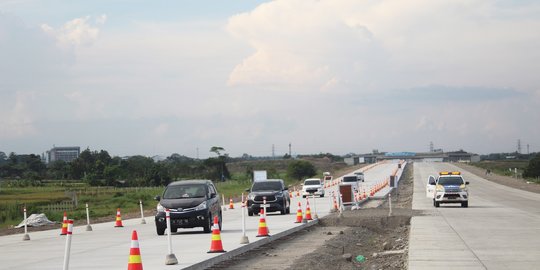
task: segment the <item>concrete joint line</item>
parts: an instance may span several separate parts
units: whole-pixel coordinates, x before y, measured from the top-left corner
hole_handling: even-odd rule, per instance
[[[446,217],[442,214],[441,215],[440,211],[439,209],[439,213],[443,218],[444,220],[448,225],[460,239],[464,244],[467,248],[475,257],[482,266],[483,268],[487,270],[488,269],[484,264],[482,261],[478,256],[470,247],[467,243],[462,237],[454,228],[448,221]]]

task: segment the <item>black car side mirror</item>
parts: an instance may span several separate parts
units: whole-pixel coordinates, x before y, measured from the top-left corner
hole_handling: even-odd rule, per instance
[[[284,190],[288,190],[288,187],[284,187]]]
[[[210,196],[210,198],[214,198],[218,195],[215,193],[211,193]]]
[[[154,200],[159,201],[161,200],[161,197],[158,195],[154,197]]]
[[[466,185],[470,185],[469,184],[468,180],[467,182],[465,182]]]

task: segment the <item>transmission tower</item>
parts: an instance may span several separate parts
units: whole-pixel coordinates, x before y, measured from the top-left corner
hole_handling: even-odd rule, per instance
[[[430,152],[434,152],[434,145],[432,141],[430,143]]]
[[[518,139],[517,144],[517,153],[520,154],[521,154],[521,141],[522,140]]]
[[[529,149],[529,144],[527,144],[527,155],[529,155],[530,154]]]
[[[272,144],[272,158],[275,159],[275,146],[276,145]]]
[[[291,153],[292,153],[291,150],[292,145],[293,144],[289,143],[289,156],[291,157],[292,156]]]

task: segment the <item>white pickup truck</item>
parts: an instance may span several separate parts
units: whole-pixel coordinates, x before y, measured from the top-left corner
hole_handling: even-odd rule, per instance
[[[435,182],[435,186],[433,196],[433,204],[435,207],[439,207],[441,203],[461,203],[461,207],[468,207],[469,194],[467,186],[470,182],[466,182],[458,171],[450,172],[444,171],[439,173],[439,175]],[[428,181],[427,189],[430,190],[430,184]]]
[[[304,198],[307,196],[316,195],[322,197],[324,197],[325,193],[323,185],[320,178],[310,178],[305,180],[302,189],[302,197]]]

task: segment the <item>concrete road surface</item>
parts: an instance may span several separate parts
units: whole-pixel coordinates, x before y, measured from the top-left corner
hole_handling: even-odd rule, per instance
[[[181,269],[219,255],[206,253],[210,249],[211,235],[202,233],[202,228],[188,229],[179,229],[178,233],[173,234],[173,252],[179,261],[179,265],[165,266],[165,257],[167,253],[167,236],[157,236],[154,222],[152,217],[145,217],[148,224],[142,225],[139,219],[123,220],[124,228],[114,228],[114,222],[92,224],[93,231],[89,232],[85,231],[85,226],[74,227],[70,264],[70,269],[123,269],[127,268],[132,230],[137,230],[138,234],[142,261],[145,270],[160,269]],[[42,270],[53,269],[62,269],[65,240],[65,236],[59,236],[60,229],[51,231],[31,232],[31,241],[22,241],[23,236],[19,234],[0,237],[0,269],[38,269]],[[241,226],[241,213],[238,202],[233,210],[223,211],[223,229],[221,236],[224,249],[228,251],[242,247],[239,243],[242,235]],[[291,215],[281,215],[277,212],[269,214],[266,220],[271,236],[300,225],[295,223],[298,198],[294,198],[291,203]],[[366,185],[386,178],[398,165],[394,163],[385,163],[374,167],[366,172]],[[316,207],[319,217],[327,215],[331,207],[331,198],[327,196],[310,202],[312,213]],[[246,212],[247,224],[247,235],[251,243],[262,239],[256,237],[258,228],[259,217],[248,217]],[[302,203],[305,208],[305,199]],[[116,209],[110,209],[114,213]]]
[[[413,209],[424,210],[426,215],[413,217],[411,223],[409,250],[409,269],[540,269],[540,194],[532,193],[507,187],[493,183],[460,169],[448,163],[414,163],[414,186]],[[470,182],[469,189],[470,199],[468,208],[461,208],[459,204],[441,204],[441,208],[435,208],[431,199],[426,198],[425,187],[429,175],[437,175],[439,171],[461,171],[465,180]]]

